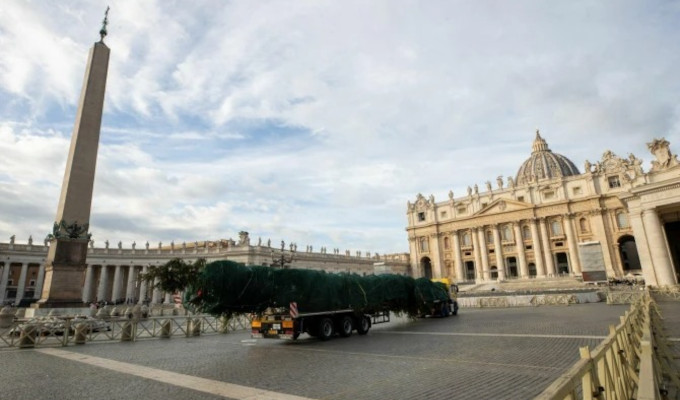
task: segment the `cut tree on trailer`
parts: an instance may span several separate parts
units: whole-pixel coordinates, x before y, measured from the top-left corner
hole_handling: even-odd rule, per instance
[[[171,289],[166,283],[171,283],[173,289],[177,289],[177,280],[172,271],[177,271],[185,280],[184,301],[185,307],[194,311],[229,317],[235,314],[252,314],[252,337],[296,339],[302,332],[326,340],[337,334],[343,337],[350,336],[354,330],[359,334],[366,334],[374,323],[389,322],[390,312],[416,317],[421,316],[446,316],[457,313],[458,307],[452,287],[447,280],[432,281],[425,278],[414,279],[410,277],[391,274],[362,276],[348,273],[332,274],[315,270],[283,269],[259,266],[248,266],[230,261],[218,261],[197,267],[179,260],[174,260],[149,273],[142,278],[149,282],[156,280],[156,286],[164,290]]]

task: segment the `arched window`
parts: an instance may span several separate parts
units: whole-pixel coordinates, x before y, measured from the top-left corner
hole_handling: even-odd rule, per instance
[[[579,226],[581,233],[586,233],[590,231],[589,223],[587,219],[588,218],[583,217],[579,219]]]
[[[531,232],[530,227],[525,225],[524,227],[523,225],[522,232],[523,238],[524,240],[528,240],[531,239]]]
[[[486,231],[486,242],[489,244],[493,244],[494,241],[493,236],[493,232],[491,231]]]
[[[617,225],[619,229],[624,229],[629,228],[629,223],[628,219],[627,214],[621,211],[616,213],[616,217]]]
[[[511,241],[513,240],[513,236],[511,226],[509,225],[504,225],[502,228],[502,237],[503,241]]]
[[[553,220],[550,224],[552,236],[561,236],[562,234],[562,226],[561,221],[557,220]]]
[[[446,237],[444,237],[444,248],[448,250],[449,248],[450,250],[450,240],[448,236]]]
[[[471,246],[471,239],[470,234],[469,232],[465,232],[462,237],[462,242],[464,246]]]
[[[428,242],[426,237],[421,237],[420,240],[420,249],[422,252],[426,252],[429,251],[428,246]]]

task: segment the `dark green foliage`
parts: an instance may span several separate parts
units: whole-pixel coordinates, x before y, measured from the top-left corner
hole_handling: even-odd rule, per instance
[[[179,292],[188,286],[193,284],[200,274],[205,265],[205,259],[200,259],[193,263],[188,263],[181,259],[175,258],[163,265],[152,268],[146,273],[140,275],[140,280],[144,281],[153,287],[161,289],[163,291],[171,293]],[[156,284],[153,283],[158,280]]]
[[[343,309],[351,309],[368,313],[383,310],[415,316],[424,310],[423,304],[437,300],[446,301],[448,296],[444,286],[424,278],[418,279],[397,275],[381,275],[361,276],[354,274],[329,274],[324,271],[292,269],[276,269],[258,266],[247,267],[242,264],[230,261],[218,261],[206,265],[197,277],[187,288],[185,294],[185,304],[198,311],[216,315],[227,315],[242,313],[259,313],[270,307],[286,307],[293,301],[297,302],[300,313]]]

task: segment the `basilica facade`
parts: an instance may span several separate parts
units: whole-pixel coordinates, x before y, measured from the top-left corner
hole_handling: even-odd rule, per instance
[[[553,152],[537,130],[529,158],[519,167],[516,176],[485,183],[485,188],[468,187],[466,195],[457,197],[450,191],[447,199],[437,202],[432,195],[425,197],[421,194],[407,204],[407,228],[411,262],[416,276],[447,277],[458,283],[568,276],[581,277],[585,280],[604,280],[615,277],[642,276],[648,286],[665,286],[677,284],[680,261],[680,166],[676,157],[671,153],[668,140],[656,139],[647,144],[655,159],[646,173],[641,160],[633,155],[620,157],[610,151],[605,151],[600,160],[592,163],[586,160],[582,173],[569,158]]]

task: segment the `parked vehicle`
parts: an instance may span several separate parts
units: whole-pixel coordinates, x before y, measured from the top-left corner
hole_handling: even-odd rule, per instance
[[[298,312],[298,306],[297,302],[291,302],[288,307],[270,307],[262,313],[253,316],[251,324],[251,334],[253,338],[282,339],[296,340],[303,332],[325,341],[336,335],[343,337],[350,337],[355,330],[359,335],[365,335],[373,325],[390,321],[390,313],[388,309],[367,311],[350,308],[304,313]],[[442,290],[446,292],[447,296],[435,296],[419,293],[413,296],[422,317],[447,317],[451,315],[457,315],[458,309],[456,285],[451,285],[449,279],[431,279]]]

